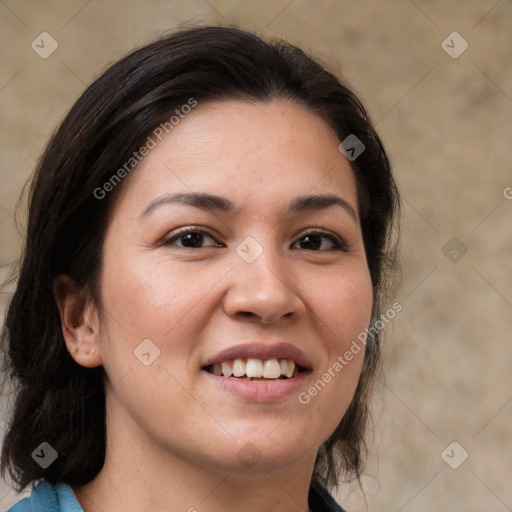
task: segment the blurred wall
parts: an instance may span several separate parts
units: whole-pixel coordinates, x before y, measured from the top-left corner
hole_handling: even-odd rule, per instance
[[[185,23],[234,24],[266,35],[281,37],[306,48],[347,80],[368,109],[388,151],[403,199],[401,258],[404,276],[395,297],[404,306],[386,331],[386,377],[375,399],[375,429],[370,458],[363,481],[369,511],[512,510],[511,460],[512,391],[510,330],[512,323],[512,173],[510,155],[512,116],[512,2],[508,0],[365,0],[357,2],[338,0],[255,0],[44,1],[3,0],[0,4],[0,105],[1,117],[0,140],[0,280],[4,279],[21,248],[25,207],[21,201],[19,233],[13,218],[17,198],[49,136],[86,85],[125,52]],[[365,510],[365,503],[356,485],[342,487],[338,498],[352,512]],[[18,499],[6,484],[0,485],[0,511]],[[0,299],[2,317],[13,288],[3,287]]]

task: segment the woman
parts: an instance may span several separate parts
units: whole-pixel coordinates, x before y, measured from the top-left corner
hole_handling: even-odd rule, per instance
[[[1,471],[8,470],[19,491],[37,482],[30,495],[10,510],[104,511],[149,510],[342,511],[328,492],[342,478],[360,477],[364,458],[369,396],[380,358],[378,331],[367,328],[380,316],[385,271],[394,260],[388,237],[399,200],[386,154],[360,102],[345,86],[297,48],[281,42],[265,42],[251,33],[232,28],[204,27],[178,32],[137,50],[109,68],[77,101],[48,145],[32,182],[27,238],[15,293],[7,314],[3,338],[7,356],[5,365],[17,392],[11,422],[3,443]]]

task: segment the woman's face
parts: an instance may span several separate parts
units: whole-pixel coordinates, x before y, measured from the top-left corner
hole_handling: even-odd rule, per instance
[[[355,180],[350,165],[338,148],[339,140],[333,130],[321,119],[303,107],[287,101],[257,102],[228,101],[200,104],[155,146],[125,181],[104,240],[100,293],[98,349],[107,377],[107,427],[112,433],[130,430],[129,437],[178,459],[198,462],[210,468],[245,471],[291,468],[306,462],[313,466],[317,450],[341,421],[355,390],[362,366],[363,349],[347,360],[344,356],[357,336],[369,325],[372,306],[372,289],[359,223]],[[270,376],[255,380],[212,373],[229,372],[234,360],[234,373]],[[293,372],[291,360],[300,371],[287,379],[275,376]],[[327,196],[340,198],[339,202],[321,200]]]

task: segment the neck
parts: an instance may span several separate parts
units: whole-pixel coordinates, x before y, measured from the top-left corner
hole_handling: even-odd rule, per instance
[[[148,467],[139,460],[125,460],[116,465],[107,462],[94,480],[84,486],[73,488],[76,496],[85,512],[114,512],[130,510],[160,512],[171,510],[193,512],[205,510],[212,512],[224,512],[228,510],[243,510],[247,512],[271,512],[278,510],[285,512],[307,512],[309,508],[307,499],[311,475],[307,471],[303,474],[291,476],[285,472],[264,472],[253,476],[247,475],[242,477],[234,472],[212,472],[186,464],[173,464],[173,468],[163,466],[157,457],[145,457],[152,467]]]
[[[215,512],[238,509],[247,512],[271,512],[278,510],[285,512],[308,512],[308,493],[316,454],[312,454],[292,467],[264,467],[260,469],[241,467],[219,466],[210,461],[192,461],[148,440],[147,436],[133,428],[128,418],[124,418],[123,428],[107,427],[107,433],[115,432],[115,436],[107,434],[107,450],[104,466],[95,478],[86,485],[72,489],[85,512],[118,512],[129,510],[158,512],[162,511]]]

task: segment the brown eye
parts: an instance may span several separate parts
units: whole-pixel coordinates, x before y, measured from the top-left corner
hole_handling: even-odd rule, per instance
[[[302,249],[317,251],[322,247],[323,243],[322,239],[328,239],[331,243],[331,247],[327,247],[327,248],[320,251],[321,252],[328,250],[338,250],[346,252],[347,248],[345,243],[341,239],[335,235],[330,234],[319,231],[312,231],[302,236],[296,243],[300,244]]]
[[[204,231],[194,228],[187,228],[180,231],[172,237],[165,240],[163,245],[177,245],[181,247],[188,248],[198,248],[205,247],[203,243],[205,238],[215,241],[211,235]],[[222,245],[215,242],[214,246],[219,247]],[[175,241],[181,241],[181,244],[176,244]],[[211,244],[206,247],[211,247]]]

